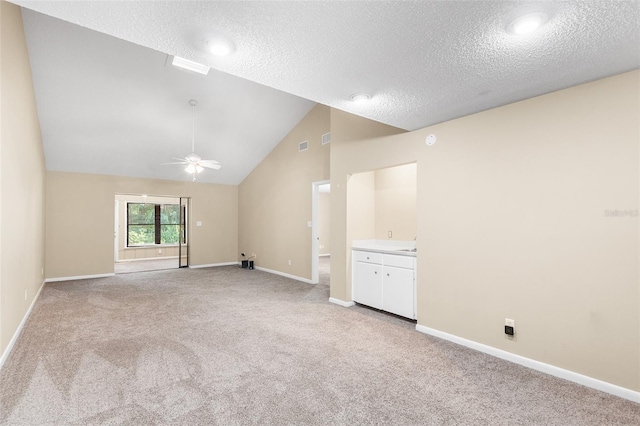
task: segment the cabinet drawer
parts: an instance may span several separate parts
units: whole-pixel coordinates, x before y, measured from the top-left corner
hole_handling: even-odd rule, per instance
[[[383,259],[385,266],[393,266],[403,268],[414,269],[415,258],[411,256],[393,255],[385,254]]]
[[[382,263],[382,258],[383,258],[382,254],[378,253],[359,251],[353,250],[353,257],[355,261],[380,264]]]

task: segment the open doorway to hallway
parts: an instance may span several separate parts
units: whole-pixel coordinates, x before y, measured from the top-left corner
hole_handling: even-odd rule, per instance
[[[329,181],[321,181],[312,183],[312,282],[320,284],[329,285],[330,281],[330,257],[331,253],[330,240],[330,185]]]
[[[115,274],[179,268],[188,266],[189,251],[187,230],[188,202],[186,198],[132,194],[116,194],[115,198],[114,257],[114,270]]]

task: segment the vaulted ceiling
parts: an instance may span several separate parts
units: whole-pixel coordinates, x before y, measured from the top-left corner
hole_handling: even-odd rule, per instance
[[[197,2],[101,1],[12,1],[24,7],[23,14],[48,169],[181,180],[189,179],[182,167],[159,165],[191,152],[191,111],[187,100],[197,99],[195,130],[196,151],[203,157],[219,160],[224,167],[199,174],[198,181],[238,185],[317,102],[407,130],[415,129],[640,67],[640,2],[591,0],[556,2],[500,1],[319,1]],[[542,12],[547,22],[535,32],[520,36],[507,30],[513,19],[531,12]],[[207,76],[183,72],[170,65],[173,54],[212,67]],[[207,49],[207,41],[221,37],[233,43],[234,53],[223,58],[212,55]],[[349,98],[355,93],[367,93],[372,99],[358,104]]]

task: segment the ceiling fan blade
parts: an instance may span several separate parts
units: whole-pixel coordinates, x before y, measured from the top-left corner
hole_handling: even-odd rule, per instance
[[[214,164],[216,165],[221,164],[218,161],[214,160],[201,160],[200,159],[199,164]]]
[[[159,165],[183,165],[188,164],[187,162],[183,161],[179,162],[174,162],[166,163],[162,163]]]
[[[202,167],[212,169],[216,169],[216,170],[221,168],[221,165],[219,164],[213,164],[200,162],[199,165]]]

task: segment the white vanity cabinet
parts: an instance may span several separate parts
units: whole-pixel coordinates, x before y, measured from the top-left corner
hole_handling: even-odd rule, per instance
[[[412,319],[416,319],[415,304],[415,256],[400,255],[353,250],[352,255],[353,263],[352,267],[353,275],[353,298],[355,302],[389,312]]]

